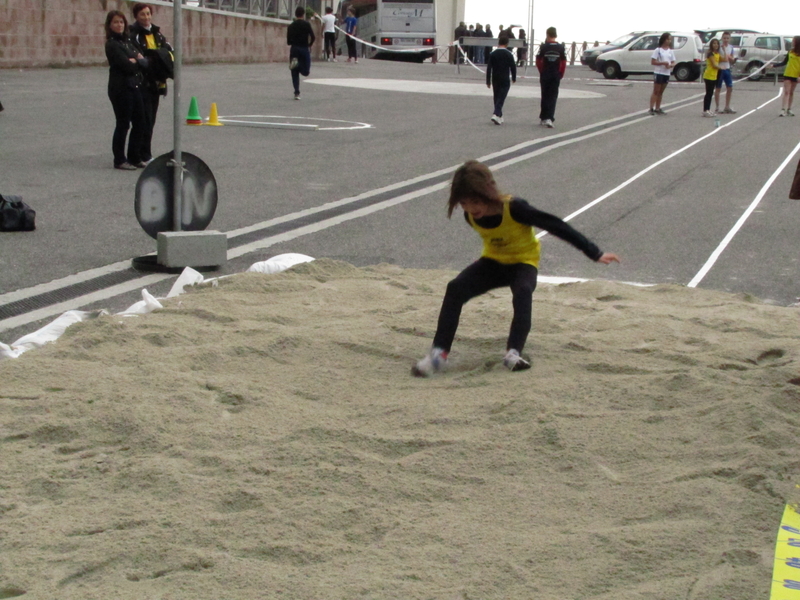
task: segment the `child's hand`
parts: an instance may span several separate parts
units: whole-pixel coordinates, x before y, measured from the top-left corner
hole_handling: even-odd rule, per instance
[[[597,260],[597,262],[605,264],[610,264],[611,262],[615,262],[619,263],[620,261],[619,257],[615,254],[611,253],[603,253]]]

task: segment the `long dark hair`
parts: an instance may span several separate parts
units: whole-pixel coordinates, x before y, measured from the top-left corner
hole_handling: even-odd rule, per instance
[[[658,45],[659,48],[663,47],[663,46],[665,42],[671,35],[669,32],[665,32],[661,34]]]
[[[476,160],[468,160],[455,171],[451,185],[450,196],[448,200],[448,218],[462,200],[470,199],[481,201],[487,204],[493,204],[502,202],[502,196],[498,190],[493,176],[489,168]]]
[[[792,40],[792,49],[791,51],[796,55],[800,55],[800,36],[794,36]]]
[[[123,38],[127,37],[128,27],[128,23],[126,18],[124,14],[120,11],[116,10],[111,10],[107,15],[105,22],[105,27],[106,39],[109,39],[116,35],[110,28],[112,20],[118,16],[122,18],[124,23],[124,29],[122,34]]]
[[[714,53],[719,53],[720,47],[720,43],[718,39],[716,38],[712,38],[709,42],[708,50],[707,54],[707,58],[711,58]],[[716,52],[712,47],[713,45],[715,41],[717,45]]]

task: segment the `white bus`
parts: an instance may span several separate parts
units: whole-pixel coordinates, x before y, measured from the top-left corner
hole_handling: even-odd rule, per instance
[[[362,51],[365,56],[383,59],[421,62],[435,55],[436,24],[434,0],[347,0],[342,3],[340,21],[344,19],[348,7],[354,7],[358,20],[357,37],[377,47],[365,45]],[[404,52],[392,52],[392,50],[404,50]]]

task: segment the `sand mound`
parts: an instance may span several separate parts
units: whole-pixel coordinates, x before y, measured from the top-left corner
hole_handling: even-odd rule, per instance
[[[385,265],[362,269],[323,258],[276,275],[242,274],[167,301],[164,309],[140,318],[103,317],[73,326],[58,342],[0,363],[0,597],[91,599],[428,598],[741,600],[768,599],[776,528],[800,474],[800,381],[797,309],[771,306],[743,297],[673,286],[642,288],[604,282],[541,286],[534,296],[534,328],[527,350],[535,365],[529,372],[510,373],[500,364],[511,314],[510,293],[504,289],[476,299],[465,308],[449,372],[425,381],[409,376],[410,365],[429,348],[443,289],[452,272],[407,270]]]

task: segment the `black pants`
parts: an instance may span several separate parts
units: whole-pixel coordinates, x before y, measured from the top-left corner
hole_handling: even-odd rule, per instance
[[[157,89],[145,89],[142,90],[142,96],[145,120],[146,124],[141,147],[141,160],[147,161],[153,158],[151,147],[151,143],[157,114],[159,106],[160,96]]]
[[[703,111],[710,111],[711,102],[713,97],[716,86],[716,80],[704,79],[706,92],[704,97],[703,104]]]
[[[555,121],[554,117],[559,90],[560,80],[558,76],[544,76],[540,79],[541,91],[541,99],[540,120],[548,120]]]
[[[509,81],[503,82],[493,82],[492,83],[494,106],[494,115],[501,117],[503,116],[503,107],[511,85]]]
[[[301,74],[307,77],[310,73],[311,60],[309,47],[291,46],[290,49],[290,59],[297,58],[298,62],[297,68],[291,70],[292,81],[295,95],[300,95],[300,88],[299,83]]]
[[[142,142],[146,129],[146,124],[141,89],[137,87],[136,89],[124,88],[119,90],[109,91],[109,96],[115,115],[116,124],[112,140],[112,149],[114,157],[114,164],[119,165],[125,162],[133,164],[139,163],[143,158],[141,154]],[[128,138],[128,147],[127,158],[125,152],[125,139]],[[129,138],[128,131],[130,127],[131,131]]]
[[[357,60],[356,41],[354,37],[349,35],[346,37],[346,41],[348,52],[348,58]]]
[[[324,50],[326,59],[331,59],[336,57],[335,43],[336,43],[336,32],[324,32]]]
[[[463,305],[471,299],[496,288],[510,286],[512,293],[512,304],[514,312],[506,349],[515,349],[522,352],[531,328],[532,296],[536,286],[538,271],[534,266],[521,263],[505,265],[491,259],[481,258],[462,271],[457,277],[448,283],[438,321],[437,329],[432,345],[449,352],[457,330]]]

